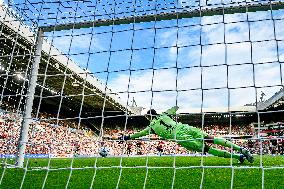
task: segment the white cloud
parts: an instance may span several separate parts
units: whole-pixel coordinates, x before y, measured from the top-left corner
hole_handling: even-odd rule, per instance
[[[215,23],[222,23],[223,19],[223,16],[221,15],[216,15],[214,16],[203,16],[201,19],[201,24],[206,25],[211,25]]]
[[[155,41],[155,47],[167,47],[175,45],[177,42],[177,28],[170,28],[166,29],[162,28],[164,29],[158,29],[156,30]]]
[[[271,19],[271,12],[269,11],[257,11],[255,12],[250,12],[246,13],[248,14],[248,19],[251,21],[263,20],[267,19]]]
[[[231,65],[235,64],[250,63],[251,63],[251,43],[247,42],[246,43],[242,43],[228,44],[227,47],[227,64]]]
[[[156,70],[154,71],[153,86],[153,90],[176,90],[176,85],[177,69],[166,69],[162,70]]]
[[[227,23],[238,22],[247,20],[247,15],[245,14],[240,13],[237,13],[233,14],[225,14],[224,19],[225,23]]]
[[[281,40],[283,40],[284,38],[284,29],[283,25],[284,23],[283,18],[280,20],[275,20],[275,27],[276,39]],[[284,15],[283,13],[282,15]]]
[[[165,110],[176,103],[184,109],[193,108],[200,108],[202,103],[204,108],[229,107],[240,106],[254,102],[259,98],[259,94],[256,98],[255,88],[249,86],[254,86],[253,77],[253,64],[232,66],[228,67],[228,80],[227,77],[227,66],[211,66],[226,63],[230,65],[247,63],[251,63],[251,52],[253,62],[259,62],[276,61],[276,47],[275,42],[269,42],[251,43],[247,42],[243,43],[227,44],[229,45],[222,44],[203,46],[202,51],[202,65],[211,67],[204,67],[201,72],[201,68],[197,68],[179,69],[178,76],[175,69],[169,70],[156,70],[153,81],[153,86],[152,90],[163,90],[152,97],[149,94],[145,101],[145,95],[131,93],[132,96],[148,108],[152,102],[152,107],[160,108]],[[259,65],[255,66],[255,82],[257,86],[261,86],[279,84],[280,80],[279,76],[280,68],[271,64],[264,66]],[[191,47],[179,48],[178,55],[178,66],[183,67],[195,65],[199,65],[201,53],[200,45]],[[226,25],[226,42],[239,42],[249,40],[248,29],[247,23],[238,24],[230,24]],[[202,28],[205,43],[223,42],[223,37],[224,25],[220,24]],[[150,89],[150,85],[145,84],[151,82],[152,70],[143,74],[133,77],[132,92]],[[260,31],[252,38],[256,40],[270,39],[272,35],[268,32],[270,25],[265,23],[261,29],[261,23],[257,23],[254,29]],[[168,53],[165,51],[162,57],[164,63],[162,65],[166,66],[165,60],[172,61],[176,52],[176,48],[169,48]],[[164,39],[175,36],[173,32],[160,33],[159,39]],[[186,35],[179,35],[179,43],[184,45],[190,38]],[[202,74],[202,89],[221,88],[225,89],[203,90],[203,102],[202,99],[202,91],[197,89],[201,88],[201,74]],[[276,88],[270,88],[265,91],[268,94],[273,94]],[[162,41],[161,45],[172,45],[173,41]],[[189,90],[178,92],[166,92],[166,90],[175,90],[177,86],[177,90]],[[226,89],[228,81],[228,87],[235,88],[230,90]],[[177,83],[174,81],[177,75]],[[269,89],[273,92],[268,92]]]
[[[237,22],[239,23],[234,23],[226,24],[225,27],[225,39],[226,43],[230,43],[239,42],[248,41],[249,39],[249,27],[247,22]]]
[[[230,88],[247,87],[252,86],[254,85],[253,78],[253,65],[251,64],[247,64],[249,65],[236,65],[228,67],[228,85]]]
[[[153,99],[152,108],[156,109],[160,112],[164,111],[170,108],[171,107],[176,105],[177,100],[177,92],[173,91],[165,91],[161,92],[157,92],[153,93]]]
[[[222,23],[218,24],[206,25],[202,27],[202,32],[201,36],[202,44],[209,44],[220,43],[224,43],[224,25],[225,24]]]
[[[284,62],[284,41],[280,42],[278,42],[278,46],[279,60],[280,62]]]
[[[212,67],[204,67],[203,69],[202,76],[202,86],[204,89],[221,88],[227,87],[227,67],[225,66],[216,66]]]
[[[197,109],[201,108],[202,102],[202,91],[200,90],[188,90],[186,91],[182,91],[178,93],[177,98],[177,104],[180,108],[181,110],[186,109],[192,108]]]
[[[275,27],[273,25],[273,21],[271,20],[264,20],[266,21],[261,21],[251,22],[250,25],[250,32],[251,40],[254,41],[270,40],[275,38],[274,35],[274,30],[271,28]]]
[[[52,41],[53,46],[60,50],[62,53],[67,54],[80,54],[84,53],[87,54],[91,52],[101,51],[109,49],[110,39],[110,35],[108,34],[94,34],[92,35],[85,32],[78,32],[81,30],[75,30],[74,34],[73,35],[75,36],[71,36],[72,32],[68,31],[69,32],[59,32],[54,36],[53,37],[51,33],[48,34],[48,40],[51,44]]]
[[[62,36],[58,37],[54,37],[53,39],[51,38],[49,39],[50,43],[52,40],[52,45],[56,47],[58,49],[63,53],[68,53],[69,47],[70,49],[71,37],[69,36]]]
[[[192,67],[194,68],[189,68],[179,69],[177,80],[177,89],[180,90],[198,89],[201,89],[201,68],[199,67]]]
[[[265,64],[261,64],[255,65],[255,82],[257,87],[261,87],[275,85],[279,85],[281,84],[280,75],[281,71],[280,70],[280,64],[278,63],[269,63]]]
[[[151,70],[147,70],[145,71],[140,71],[132,72],[130,80],[130,86],[129,88],[130,92],[142,91],[146,91],[151,90],[152,85],[153,71]]]
[[[129,79],[129,72],[111,72],[110,74],[109,72],[108,87],[110,88],[114,91],[119,93],[128,91]],[[125,102],[128,99],[124,99]]]
[[[175,47],[171,47],[167,48],[163,48],[157,49],[155,50],[154,63],[153,67],[156,69],[163,68],[167,68],[176,66],[177,48]]]
[[[203,94],[203,108],[215,108],[224,107],[228,107],[228,99],[229,101],[228,94],[228,90],[226,89],[214,89],[210,90],[205,90]]]
[[[257,99],[260,99],[258,98],[256,98],[256,89],[252,87],[248,88],[242,88],[234,89],[230,90],[229,96],[230,100],[230,107],[238,107],[243,106],[243,105],[252,103],[256,102]],[[243,81],[245,80],[240,80]]]
[[[262,42],[258,42],[252,43],[252,59],[253,63],[271,62],[276,61],[277,61],[277,50],[276,41],[266,41]]]
[[[153,29],[142,30],[136,31],[133,39],[135,48],[151,48],[155,44],[156,49],[130,50],[128,56],[118,56],[112,60],[112,70],[119,70],[120,66],[124,65],[123,69],[128,69],[127,65],[132,61],[132,69],[143,69],[134,71],[114,72],[109,73],[108,87],[117,92],[123,101],[129,104],[134,96],[137,106],[164,110],[176,104],[184,109],[206,107],[215,107],[239,106],[254,102],[259,99],[261,90],[265,91],[267,99],[275,93],[280,87],[266,87],[264,86],[281,84],[279,63],[262,64],[266,62],[274,62],[278,61],[276,43],[274,37],[272,20],[250,23],[246,22],[246,14],[225,15],[225,22],[238,22],[227,24],[212,24],[223,20],[223,16],[207,17],[202,17],[202,24],[209,24],[205,26],[191,26],[180,28],[170,28],[156,29],[156,36]],[[92,43],[92,52],[96,51],[109,50],[111,38],[110,33],[93,36]],[[114,49],[131,48],[132,32],[126,32],[115,35],[112,45]],[[275,21],[275,30],[277,39],[284,39],[283,21]],[[86,38],[74,44],[74,52],[83,51],[88,47]],[[268,12],[258,13],[249,13],[249,20],[259,19],[270,18]],[[284,42],[278,42],[279,61],[284,61]],[[70,43],[70,39],[57,41],[56,47],[65,49]],[[193,5],[194,2],[184,0],[183,5]],[[256,87],[265,87],[256,90],[253,86],[255,81]],[[176,67],[176,62],[179,69],[175,68],[169,69],[160,68]],[[200,45],[200,30],[202,36]],[[254,42],[260,40],[267,40],[262,42]],[[153,63],[154,70],[150,69]],[[143,23],[138,26],[143,28]],[[200,69],[200,64],[205,67]],[[227,89],[227,87],[235,89]],[[183,90],[178,92],[175,90]]]
[[[204,66],[217,65],[224,64],[225,62],[225,45],[223,44],[215,44],[217,45],[204,46],[202,50],[202,65]]]

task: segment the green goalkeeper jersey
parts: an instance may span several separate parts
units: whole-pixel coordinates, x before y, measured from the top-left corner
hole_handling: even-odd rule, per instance
[[[179,107],[175,106],[165,112],[164,112],[156,118],[151,121],[150,125],[140,132],[130,135],[130,139],[135,139],[153,133],[157,135],[163,139],[176,141],[182,146],[190,150],[198,151],[202,151],[204,145],[203,144],[203,140],[206,135],[208,135],[198,128],[191,126],[187,124],[183,124],[176,121],[171,118],[170,115],[175,115],[178,108]]]

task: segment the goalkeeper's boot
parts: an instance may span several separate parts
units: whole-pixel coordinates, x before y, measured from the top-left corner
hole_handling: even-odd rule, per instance
[[[240,156],[239,162],[240,160],[241,165],[245,160],[245,157],[242,153]]]
[[[252,155],[247,149],[241,148],[241,152],[251,164],[252,163],[254,162],[254,159]]]

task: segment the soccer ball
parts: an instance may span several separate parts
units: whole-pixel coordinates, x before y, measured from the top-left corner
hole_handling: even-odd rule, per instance
[[[99,154],[99,155],[103,157],[107,157],[108,155],[108,149],[104,147],[100,149]]]

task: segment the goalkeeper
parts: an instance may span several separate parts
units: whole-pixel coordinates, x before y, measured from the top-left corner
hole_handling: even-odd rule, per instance
[[[189,150],[207,153],[220,157],[229,158],[233,157],[243,163],[245,158],[251,163],[255,162],[254,161],[253,157],[248,150],[233,143],[223,138],[215,137],[207,134],[198,128],[177,122],[173,120],[170,116],[175,114],[179,107],[175,106],[160,115],[157,114],[155,110],[152,109],[147,112],[147,119],[151,120],[150,125],[143,130],[137,133],[131,135],[127,135],[123,136],[123,140],[135,139],[152,133],[157,135],[164,139],[177,141],[178,144]],[[240,152],[241,154],[230,153],[227,151],[214,148],[207,145],[207,143],[211,143],[228,147]],[[152,117],[154,119],[149,119]]]

